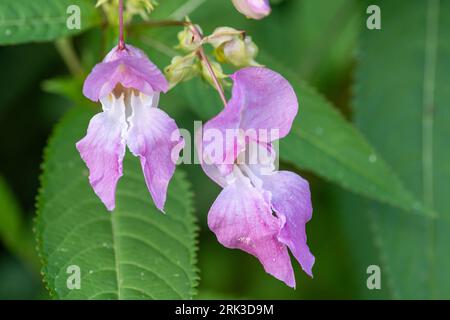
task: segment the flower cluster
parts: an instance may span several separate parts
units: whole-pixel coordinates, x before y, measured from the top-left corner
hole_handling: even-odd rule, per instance
[[[116,185],[122,174],[122,163],[127,146],[133,155],[139,157],[148,190],[157,208],[163,211],[169,182],[174,174],[175,166],[184,143],[175,121],[158,107],[160,93],[166,93],[170,86],[193,77],[197,73],[207,73],[213,81],[221,73],[214,64],[210,69],[197,64],[197,54],[203,44],[207,43],[212,45],[219,60],[242,68],[230,76],[233,82],[231,99],[225,102],[225,108],[196,133],[196,146],[204,172],[223,189],[211,207],[208,216],[208,225],[224,247],[240,249],[256,257],[267,272],[291,287],[295,287],[295,278],[289,254],[290,250],[305,272],[312,277],[312,268],[315,260],[308,247],[305,227],[312,215],[312,206],[308,182],[293,172],[277,170],[275,165],[276,155],[275,142],[287,135],[298,112],[298,99],[290,83],[279,74],[255,63],[257,48],[241,31],[226,27],[216,29],[210,36],[202,37],[200,29],[189,24],[179,35],[180,48],[188,52],[186,56],[174,58],[168,72],[169,82],[141,50],[124,43],[122,37],[118,46],[112,49],[100,64],[96,65],[84,83],[83,92],[86,97],[94,101],[100,101],[104,111],[92,117],[88,127],[87,135],[75,145],[89,170],[89,180],[94,191],[110,212],[114,209]],[[251,17],[259,18],[270,11],[266,1],[237,1],[232,1],[240,11]],[[203,55],[200,63],[209,63]]]
[[[214,49],[214,56],[216,60],[209,62],[212,69],[216,77],[223,85],[227,84],[226,79],[227,77],[223,71],[220,63],[227,63],[236,67],[256,66],[260,65],[254,60],[259,50],[251,38],[241,31],[228,27],[222,27],[216,28],[212,34],[207,36],[203,36],[201,28],[186,21],[187,26],[178,35],[179,44],[177,48],[186,54],[183,56],[175,56],[172,60],[170,65],[165,68],[165,72],[171,88],[180,82],[189,80],[198,75],[214,86],[214,82],[206,64],[206,60],[198,53],[203,50],[203,45],[211,45]]]

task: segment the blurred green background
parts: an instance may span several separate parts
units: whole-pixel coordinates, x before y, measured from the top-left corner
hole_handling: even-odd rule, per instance
[[[313,279],[307,277],[295,262],[294,267],[298,289],[293,290],[266,274],[255,258],[238,250],[229,250],[220,245],[206,224],[206,214],[220,189],[202,173],[200,166],[182,165],[178,170],[185,170],[194,188],[196,214],[200,225],[198,260],[200,279],[197,298],[312,299],[376,299],[397,297],[390,286],[387,272],[383,274],[381,290],[368,290],[366,284],[368,266],[373,264],[383,266],[387,257],[377,244],[377,233],[367,211],[370,205],[368,201],[305,170],[299,170],[282,161],[281,167],[298,172],[310,182],[314,207],[313,220],[307,224],[308,243],[316,259]],[[0,173],[0,299],[47,299],[48,295],[43,287],[32,231],[32,221],[35,215],[35,199],[39,185],[40,166],[43,150],[54,126],[66,111],[85,98],[71,86],[61,88],[61,83],[46,82],[46,80],[70,76],[65,61],[53,42],[0,46],[0,144],[1,148]],[[362,32],[366,34],[367,2],[355,0],[280,0],[272,2],[273,12],[268,18],[257,22],[246,19],[236,12],[229,1],[215,0],[203,3],[189,15],[208,34],[217,26],[226,25],[246,30],[260,48],[312,85],[339,109],[349,121],[354,121],[353,96],[358,59],[364,59],[360,54]],[[86,73],[114,44],[114,33],[95,28],[73,38],[74,47]],[[170,62],[170,58],[154,49],[153,34],[166,41],[164,49],[171,50],[176,43],[174,36],[179,29],[149,29],[128,29],[128,41],[143,48],[161,69]],[[192,130],[192,122],[198,118],[186,104],[190,102],[175,92],[162,98],[161,104],[180,126]],[[165,0],[160,0],[160,6],[151,17],[156,19],[165,16]],[[10,242],[9,238],[22,239],[19,244]],[[404,291],[403,297],[415,296]],[[67,92],[65,97],[53,92]],[[403,19],[400,12],[396,19]],[[301,111],[302,97],[299,93]],[[381,123],[377,130],[383,131]],[[390,14],[387,8],[382,13]]]

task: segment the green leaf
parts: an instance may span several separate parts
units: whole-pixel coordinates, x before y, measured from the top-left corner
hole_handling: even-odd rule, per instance
[[[450,199],[449,195],[450,167],[450,150],[447,145],[450,134],[450,110],[447,105],[450,100],[450,62],[448,58],[450,54],[450,20],[448,16],[450,1],[428,0],[424,1],[369,1],[381,7],[382,30],[364,30],[361,37],[361,57],[357,74],[355,107],[357,124],[418,199],[424,203],[436,213],[434,218],[412,216],[403,211],[371,202],[364,203],[362,207],[369,212],[377,245],[383,258],[382,271],[394,297],[415,299],[430,298],[450,299],[450,258],[448,252],[450,245]]]
[[[93,2],[88,0],[16,0],[12,1],[0,1],[0,45],[14,44],[30,42],[50,41],[58,38],[77,34],[95,25],[99,24],[101,20],[99,12],[95,7]],[[69,29],[67,25],[67,19],[73,16],[73,11],[68,10],[69,6],[78,6],[80,14],[80,28]]]
[[[88,123],[94,113],[91,109],[79,107],[71,110],[57,128],[45,152],[44,171],[42,178],[42,185],[38,199],[38,215],[36,221],[36,228],[39,252],[42,259],[44,279],[52,295],[61,299],[187,299],[192,297],[197,280],[195,263],[196,229],[192,206],[192,193],[183,173],[179,169],[170,183],[166,205],[166,214],[161,213],[155,208],[145,184],[138,159],[127,154],[124,163],[124,175],[118,184],[116,209],[110,214],[94,193],[88,182],[88,172],[75,147],[75,143],[85,134]],[[67,266],[78,265],[81,271],[81,289],[68,290],[66,283],[69,274],[66,273]]]

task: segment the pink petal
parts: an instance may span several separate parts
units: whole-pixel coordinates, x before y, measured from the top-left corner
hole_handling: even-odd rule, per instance
[[[235,7],[239,12],[250,18],[257,19],[261,19],[270,14],[271,10],[268,0],[232,0]]]
[[[279,241],[287,245],[290,249],[306,273],[312,277],[312,269],[315,259],[308,248],[305,226],[312,216],[312,208],[310,191],[308,182],[295,173],[284,171],[279,171],[271,175],[262,176],[264,189],[270,191],[272,195],[271,200],[273,208],[279,218],[284,222],[281,230],[278,236]]]
[[[168,85],[167,81],[161,72],[145,55],[142,51],[129,45],[127,45],[125,50],[120,50],[116,47],[112,49],[102,62],[96,65],[85,81],[83,88],[83,94],[91,100],[96,101],[109,94],[119,83],[124,87],[129,88],[133,88],[148,95],[161,91],[165,93],[168,89]]]
[[[209,227],[216,235],[219,242],[227,248],[237,248],[255,256],[261,263],[267,273],[284,282],[289,286],[295,287],[295,279],[289,255],[286,246],[278,241],[277,237],[280,230],[280,222],[277,218],[273,216],[270,206],[266,201],[263,195],[250,185],[248,180],[240,179],[224,188],[215,201],[210,210],[208,216],[208,223]]]
[[[200,158],[202,155],[201,164],[203,169],[211,178],[221,185],[224,186],[220,181],[225,176],[231,173],[235,161],[239,153],[244,150],[245,146],[244,141],[239,140],[239,120],[240,116],[238,112],[232,112],[235,108],[231,106],[226,108],[214,118],[209,121],[203,126],[202,131],[196,133],[197,150]],[[199,136],[201,132],[203,135]]]
[[[219,149],[221,153],[214,162],[222,176],[229,174],[238,155],[246,148],[246,144],[250,141],[270,142],[286,136],[289,132],[298,110],[297,98],[293,89],[285,78],[274,71],[259,67],[250,67],[239,70],[231,76],[234,81],[232,96],[225,109],[204,125],[202,144],[198,150],[202,152],[203,160],[213,158],[208,150]],[[219,133],[222,139],[209,141],[205,137],[215,132]],[[216,144],[216,148],[212,148],[211,144]],[[203,166],[206,171],[213,171]],[[216,182],[218,178],[211,176]]]
[[[298,103],[296,95],[292,87],[286,79],[276,72],[266,68],[258,67],[247,67],[238,71],[231,76],[234,82],[232,97],[228,104],[230,111],[239,111],[241,119],[239,127],[245,130],[251,129],[256,130],[264,130],[268,132],[272,130],[279,130],[279,136],[275,137],[269,136],[269,138],[258,136],[259,140],[270,142],[284,137],[289,133],[294,119],[298,111]]]
[[[125,152],[125,146],[124,133],[126,129],[125,110],[123,107],[123,98],[116,100],[111,100],[109,97],[102,101],[104,108],[104,112],[97,114],[91,119],[86,136],[76,144],[79,153],[89,169],[89,180],[96,194],[110,211],[114,209],[115,205],[115,192],[117,183],[122,174],[122,162]]]
[[[176,162],[179,156],[179,152],[184,145],[175,121],[164,112],[156,107],[152,106],[158,98],[157,94],[150,97],[142,95],[138,95],[131,94],[131,101],[132,115],[129,119],[130,125],[127,138],[127,144],[130,150],[135,156],[139,156],[146,183],[150,193],[157,208],[163,211],[169,182],[173,175],[175,170]]]

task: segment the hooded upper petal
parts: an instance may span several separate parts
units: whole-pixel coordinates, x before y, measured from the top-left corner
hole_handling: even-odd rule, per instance
[[[158,102],[158,94],[150,96],[131,94],[130,103],[132,111],[132,115],[129,119],[130,126],[127,138],[127,143],[130,150],[135,156],[139,156],[142,168],[145,178],[146,184],[157,208],[163,211],[168,185],[174,173],[179,154],[184,145],[177,126],[174,120],[161,110],[155,107]]]
[[[108,54],[102,62],[96,65],[86,79],[83,88],[83,94],[91,100],[96,101],[108,95],[119,84],[126,88],[133,88],[145,94],[150,95],[156,92],[166,92],[168,89],[168,82],[160,71],[148,58],[142,51],[130,45],[126,45],[125,49],[121,50],[117,47],[113,48]]]
[[[292,287],[295,287],[295,279],[289,255],[286,246],[277,239],[281,226],[281,221],[272,215],[272,211],[266,197],[250,184],[247,178],[243,177],[236,180],[224,188],[215,201],[210,210],[208,216],[208,226],[216,235],[219,242],[227,248],[237,248],[255,256],[262,264],[266,272],[272,275]]]
[[[122,174],[122,162],[125,152],[126,145],[124,137],[127,126],[125,118],[125,110],[123,107],[123,96],[117,100],[112,95],[101,100],[104,111],[94,116],[90,121],[86,136],[75,145],[89,170],[89,180],[95,192],[109,210],[113,210],[115,206],[115,192],[117,183]]]
[[[258,139],[266,142],[270,142],[284,137],[290,132],[294,119],[298,111],[298,101],[295,93],[292,87],[288,81],[278,73],[269,69],[262,67],[248,67],[238,71],[231,76],[234,82],[232,94],[232,98],[229,103],[230,110],[237,111],[240,115],[240,128],[246,130],[250,129],[257,130],[261,130],[269,132],[279,130],[278,135],[269,135],[267,138],[258,134]]]
[[[271,193],[271,201],[272,207],[282,222],[282,227],[278,236],[279,241],[287,245],[302,267],[302,268],[308,275],[312,276],[312,269],[315,259],[308,248],[305,226],[312,216],[312,208],[310,191],[308,182],[295,173],[284,171],[279,171],[269,175],[259,176],[263,181],[263,188]]]
[[[271,10],[268,0],[232,0],[235,7],[239,12],[250,18],[257,19],[261,19],[265,17],[270,14]]]
[[[291,129],[293,121],[298,111],[298,101],[295,93],[288,81],[279,74],[269,69],[261,67],[248,67],[238,71],[231,76],[233,80],[232,97],[225,108],[215,117],[206,123],[203,128],[203,138],[199,151],[202,151],[203,160],[211,160],[216,165],[223,176],[229,174],[237,157],[245,148],[250,141],[271,142],[287,135]],[[217,136],[220,138],[210,139]],[[213,150],[215,155],[210,154]]]

